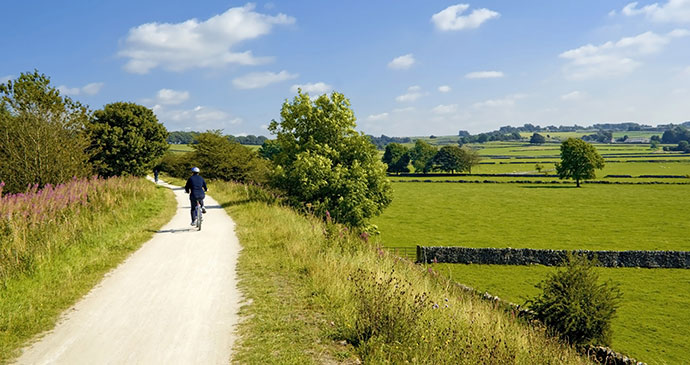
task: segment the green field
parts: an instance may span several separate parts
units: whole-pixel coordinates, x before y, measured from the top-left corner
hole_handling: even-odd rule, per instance
[[[686,203],[690,187],[682,185],[587,185],[579,189],[569,185],[413,183],[393,183],[394,199],[390,207],[372,222],[380,227],[382,243],[387,246],[452,245],[475,247],[517,247],[563,249],[639,250],[677,250],[690,251],[689,224]],[[626,297],[614,325],[614,348],[639,357],[644,361],[690,362],[690,353],[686,345],[688,333],[681,328],[688,328],[690,300],[685,293],[690,292],[690,270],[659,270],[607,269],[603,275],[620,283]],[[521,298],[534,294],[532,286],[544,276],[548,268],[511,266],[507,267],[485,266],[443,265],[440,271],[449,273],[455,280],[522,304]]]
[[[690,325],[690,307],[687,295],[690,290],[690,271],[679,269],[639,269],[631,268],[609,269],[600,268],[598,271],[602,279],[609,280],[619,284],[624,295],[623,302],[613,323],[614,340],[611,347],[628,355],[649,363],[665,363],[675,364],[688,363],[690,359],[690,343],[687,338]],[[447,274],[459,281],[482,291],[487,291],[509,301],[522,305],[528,297],[535,296],[539,291],[533,286],[555,269],[542,266],[457,265],[447,264],[438,264],[436,268],[439,272]]]

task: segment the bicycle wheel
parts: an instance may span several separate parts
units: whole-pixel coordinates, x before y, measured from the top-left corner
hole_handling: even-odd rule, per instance
[[[201,205],[197,203],[196,210],[196,218],[197,216],[196,222],[196,226],[199,232],[201,229],[201,228],[203,217],[202,211],[201,209]]]

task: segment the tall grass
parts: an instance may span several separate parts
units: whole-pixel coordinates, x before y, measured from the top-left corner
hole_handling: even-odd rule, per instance
[[[116,207],[121,208],[128,206],[138,199],[149,199],[155,195],[156,189],[143,179],[120,177],[105,179],[95,177],[88,179],[74,179],[67,183],[54,186],[48,185],[39,190],[37,186],[31,187],[26,193],[10,194],[0,197],[0,283],[4,283],[9,278],[19,273],[31,272],[37,265],[50,259],[51,255],[74,243],[74,239],[101,215],[107,214]],[[0,195],[2,192],[2,184],[0,184]]]
[[[437,364],[478,363],[587,363],[571,349],[546,335],[543,328],[527,325],[514,316],[459,290],[450,282],[430,269],[390,255],[372,243],[367,235],[361,236],[317,217],[306,217],[278,204],[268,202],[242,185],[230,183],[213,183],[209,190],[235,220],[237,234],[244,248],[239,259],[240,287],[251,304],[242,308],[238,342],[233,361],[243,363],[330,363],[334,360],[352,362],[358,358],[367,363],[433,363]]]
[[[4,196],[0,200],[0,265],[3,275],[0,282],[0,365],[10,361],[24,344],[38,333],[53,328],[61,313],[72,305],[102,279],[103,275],[118,264],[150,237],[175,214],[175,200],[170,190],[136,178],[113,178],[106,180],[94,178],[74,181],[58,186],[48,186],[42,190],[32,188],[28,193]]]

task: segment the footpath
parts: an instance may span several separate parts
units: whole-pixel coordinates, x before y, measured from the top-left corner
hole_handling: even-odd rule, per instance
[[[217,202],[208,196],[205,200],[206,210],[202,231],[190,226],[190,202],[183,188],[162,183],[174,191],[178,206],[176,215],[137,251],[115,269],[106,275],[102,281],[74,306],[65,312],[55,328],[25,350],[16,363],[26,364],[227,364],[230,359],[241,296],[237,289],[236,262],[241,247],[234,231],[234,223]]]

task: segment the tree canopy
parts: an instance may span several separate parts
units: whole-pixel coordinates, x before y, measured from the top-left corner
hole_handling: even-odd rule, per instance
[[[546,138],[542,135],[541,134],[534,132],[530,139],[530,143],[533,144],[543,144],[546,142]]]
[[[272,158],[275,168],[272,178],[273,185],[287,193],[289,201],[295,206],[308,207],[318,214],[325,215],[327,211],[333,219],[351,226],[364,226],[370,217],[377,215],[390,203],[392,194],[391,187],[385,175],[386,167],[377,157],[377,150],[368,137],[355,131],[356,120],[348,99],[342,94],[336,92],[313,99],[299,89],[292,102],[286,100],[282,106],[280,122],[272,121],[268,129],[277,136],[276,141],[280,148]]]
[[[190,162],[200,168],[205,177],[213,179],[220,179],[228,181],[250,182],[266,182],[266,178],[268,173],[268,162],[260,158],[257,152],[252,151],[248,148],[230,140],[219,131],[208,131],[197,136],[197,143],[191,146],[195,150],[191,155]],[[188,171],[191,166],[187,166],[187,173]]]
[[[0,180],[5,182],[4,192],[13,193],[22,192],[31,184],[39,185],[63,183],[75,176],[83,177],[92,173],[88,161],[89,156],[87,150],[90,143],[84,129],[90,118],[88,108],[66,97],[61,96],[58,90],[50,85],[50,79],[45,75],[35,71],[31,73],[23,73],[16,79],[0,85]]]
[[[422,172],[423,173],[428,173],[432,168],[432,160],[439,150],[437,148],[422,140],[419,139],[415,141],[415,146],[411,149],[409,153],[411,158],[412,164],[414,168],[416,173]]]
[[[387,171],[394,173],[408,172],[410,171],[408,166],[410,162],[410,158],[409,149],[401,144],[397,143],[390,143],[386,146],[382,161],[388,166]]]
[[[556,164],[556,169],[560,179],[572,179],[576,180],[577,187],[580,187],[580,180],[592,179],[596,177],[595,173],[595,169],[602,169],[604,166],[604,160],[592,145],[582,140],[573,138],[569,138],[561,143],[561,162]]]
[[[108,105],[94,113],[94,119],[89,127],[91,136],[92,145],[95,152],[92,161],[99,175],[107,177],[121,175],[144,176],[155,164],[159,162],[168,147],[166,140],[168,136],[166,128],[160,123],[151,109],[134,103],[117,102]]]

